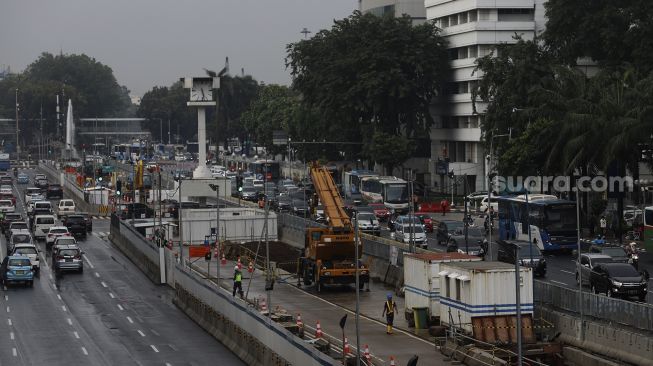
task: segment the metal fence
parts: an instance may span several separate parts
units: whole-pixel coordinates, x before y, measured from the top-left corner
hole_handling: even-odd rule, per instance
[[[582,294],[582,308],[584,316],[605,320],[647,331],[653,331],[653,304],[639,303],[613,298],[584,291]],[[548,305],[554,308],[580,314],[581,304],[581,298],[577,289],[573,289],[546,282],[536,280],[534,283],[534,299],[535,303]]]

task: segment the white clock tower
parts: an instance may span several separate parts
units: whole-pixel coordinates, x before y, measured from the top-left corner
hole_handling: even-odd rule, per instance
[[[219,88],[219,77],[186,77],[182,79],[184,83],[184,88],[190,89],[190,98],[187,104],[190,107],[197,107],[198,115],[198,165],[193,174],[193,178],[211,178],[211,172],[206,166],[207,155],[206,152],[206,118],[205,107],[215,107],[216,103],[213,99],[213,90]]]

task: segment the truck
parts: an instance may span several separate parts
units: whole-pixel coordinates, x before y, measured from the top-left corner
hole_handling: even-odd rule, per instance
[[[310,176],[315,189],[312,206],[316,206],[318,202],[322,205],[327,223],[327,227],[309,227],[306,232],[304,254],[300,259],[300,263],[298,276],[305,286],[315,285],[317,292],[321,292],[324,285],[348,285],[355,284],[356,271],[359,275],[359,288],[362,289],[369,280],[369,270],[360,260],[362,253],[362,245],[358,242],[358,257],[356,257],[356,244],[352,222],[345,209],[344,202],[330,173],[326,168],[313,164],[310,169]]]

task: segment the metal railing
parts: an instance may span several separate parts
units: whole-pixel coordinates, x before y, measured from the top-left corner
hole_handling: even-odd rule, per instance
[[[642,303],[613,298],[589,292],[589,289],[584,289],[582,299],[582,303],[577,289],[573,289],[546,282],[535,280],[533,290],[535,303],[547,305],[557,309],[563,310],[579,314],[582,305],[583,315],[593,318],[607,321],[651,332],[653,329],[653,304]]]
[[[309,219],[305,219],[302,217],[284,213],[278,213],[277,216],[278,225],[288,227],[297,230],[304,230],[308,227],[327,227],[324,225],[316,222]]]

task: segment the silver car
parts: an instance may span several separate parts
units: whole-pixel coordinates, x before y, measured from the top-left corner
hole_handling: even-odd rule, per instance
[[[83,253],[77,245],[69,245],[57,245],[55,250],[52,254],[54,270],[58,272],[71,271],[83,272],[83,264],[82,255]]]

